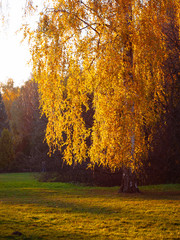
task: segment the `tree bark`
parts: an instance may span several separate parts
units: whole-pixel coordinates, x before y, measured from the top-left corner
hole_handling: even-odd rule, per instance
[[[132,2],[131,0],[126,4],[124,6],[124,14],[126,15],[126,19],[127,35],[125,39],[124,46],[125,44],[125,50],[127,47],[128,51],[124,53],[124,61],[129,63],[130,69],[127,74],[128,78],[132,83],[133,81],[133,52],[132,43],[130,37],[131,31],[129,28],[130,23],[131,25],[132,17]],[[130,193],[134,193],[139,192],[139,190],[137,186],[136,175],[134,171],[133,173],[130,167],[123,167],[123,172],[121,186],[119,192]],[[134,127],[132,126],[131,146],[131,152],[132,160],[134,163],[134,156],[135,142]],[[133,102],[131,110],[132,117],[134,117],[134,102]],[[126,81],[127,81],[126,77],[125,75],[124,84],[128,92],[128,86]]]
[[[133,172],[132,172],[131,168],[123,168],[123,172],[121,186],[119,190],[119,193],[138,193],[140,192],[137,186],[136,174]]]

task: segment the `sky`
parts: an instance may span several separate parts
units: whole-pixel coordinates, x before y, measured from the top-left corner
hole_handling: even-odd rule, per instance
[[[25,5],[26,0],[0,0],[0,14],[5,16],[4,24],[0,21],[0,82],[6,83],[9,78],[13,78],[15,86],[21,86],[26,81],[30,78],[32,66],[27,64],[30,59],[30,55],[27,41],[20,43],[23,38],[23,32],[16,32],[20,29],[22,22],[23,13],[23,8]],[[37,20],[37,16],[31,19],[31,23],[34,22],[34,26]],[[36,0],[37,2],[41,0]]]

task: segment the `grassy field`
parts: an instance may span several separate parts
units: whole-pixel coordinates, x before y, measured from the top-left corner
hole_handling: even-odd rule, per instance
[[[51,240],[58,239],[148,239],[180,239],[180,185],[165,185],[140,187],[142,194],[118,194],[118,187],[109,188],[95,187],[88,187],[62,183],[41,183],[34,179],[32,174],[27,173],[25,174],[19,173],[17,174],[0,174],[0,239],[22,239],[26,240],[45,239]]]

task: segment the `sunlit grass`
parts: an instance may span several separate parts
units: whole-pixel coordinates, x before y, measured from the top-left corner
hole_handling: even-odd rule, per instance
[[[0,239],[53,239],[134,239],[180,239],[180,184],[172,185],[164,185],[141,187],[142,194],[118,194],[118,187],[108,188],[79,186],[77,185],[62,183],[41,183],[34,179],[32,174],[0,174]]]

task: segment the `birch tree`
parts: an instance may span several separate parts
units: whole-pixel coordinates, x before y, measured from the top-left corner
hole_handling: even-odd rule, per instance
[[[47,5],[41,13],[37,29],[32,31],[25,27],[25,35],[29,37],[33,66],[34,79],[38,82],[41,101],[42,112],[46,115],[48,122],[46,132],[46,138],[51,153],[55,148],[64,151],[64,160],[69,164],[81,163],[89,157],[91,167],[98,165],[106,166],[113,171],[120,168],[124,169],[125,182],[121,189],[126,192],[138,191],[135,185],[134,175],[139,169],[150,145],[155,125],[161,115],[161,109],[158,104],[159,98],[164,103],[166,94],[164,90],[165,77],[162,66],[168,55],[165,38],[162,29],[162,24],[168,21],[167,14],[167,6],[172,3],[178,12],[179,1],[153,0],[146,1],[134,0],[88,0],[84,1],[66,0],[56,0],[54,1],[47,1]],[[83,117],[83,111],[89,109],[89,96],[93,96],[94,121],[92,127],[87,128]],[[87,146],[87,140],[90,136],[92,142],[91,147]]]

